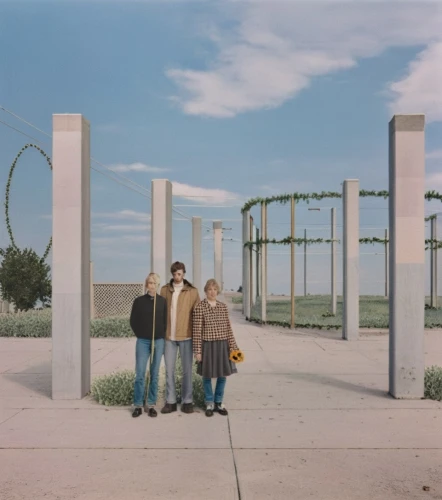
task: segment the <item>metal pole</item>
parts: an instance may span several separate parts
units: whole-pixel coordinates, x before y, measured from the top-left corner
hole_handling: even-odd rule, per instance
[[[385,255],[385,297],[388,298],[389,294],[389,265],[388,267],[389,261],[389,241],[388,243],[389,233],[387,228],[385,232],[384,257]]]
[[[307,241],[306,243],[307,235],[307,231],[308,230],[304,229],[304,296],[307,296]]]
[[[336,208],[332,206],[331,211],[331,237],[332,241],[331,246],[331,313],[336,316],[337,312],[337,297],[336,274]]]
[[[293,240],[295,237],[295,200],[293,196],[291,199],[291,236],[292,240],[291,245],[291,328],[293,329],[295,326],[295,244]]]

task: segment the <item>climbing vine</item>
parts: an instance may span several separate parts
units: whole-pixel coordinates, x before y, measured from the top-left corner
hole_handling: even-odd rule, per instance
[[[342,198],[342,193],[326,191],[323,191],[319,193],[300,193],[296,192],[289,194],[276,195],[269,197],[256,197],[249,200],[245,203],[241,210],[241,213],[248,211],[256,205],[268,205],[274,203],[285,204],[291,201],[292,197],[297,204],[300,201],[304,201],[308,203],[312,200],[320,201],[324,199]],[[360,190],[359,195],[364,198],[369,197],[376,197],[386,199],[389,197],[389,192],[385,190],[378,191],[374,190]],[[424,197],[426,201],[437,200],[442,201],[442,194],[433,190],[425,193]]]
[[[19,152],[13,161],[10,168],[7,182],[6,186],[5,203],[5,220],[8,233],[13,248],[18,251],[19,249],[16,244],[10,221],[9,211],[10,195],[10,191],[13,174],[16,167],[18,161],[22,154],[29,148],[34,148],[44,157],[50,168],[52,171],[52,163],[50,157],[38,146],[34,144],[26,144]],[[52,244],[52,237],[51,237],[41,260],[45,261],[50,251]]]
[[[259,247],[266,244],[286,245],[294,243],[298,246],[305,244],[309,245],[312,244],[329,244],[335,242],[339,243],[341,241],[337,239],[311,238],[295,238],[287,237],[280,240],[272,239],[259,239],[245,243],[243,247],[252,248],[255,246]],[[389,243],[389,239],[376,237],[366,237],[358,239],[360,244],[385,244]],[[442,248],[442,240],[426,239],[425,242],[426,246],[426,250],[430,248],[434,245],[438,248]]]

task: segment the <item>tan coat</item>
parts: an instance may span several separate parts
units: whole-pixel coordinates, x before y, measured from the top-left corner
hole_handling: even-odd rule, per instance
[[[184,280],[184,286],[178,298],[176,324],[176,333],[175,337],[177,341],[185,340],[191,338],[192,338],[193,326],[192,317],[193,309],[200,301],[198,290],[190,283],[186,280]],[[168,314],[167,321],[166,340],[170,340],[171,336],[171,315],[170,315],[172,300],[172,296],[174,292],[173,283],[172,279],[168,284],[163,286],[161,289],[160,295],[166,299]]]

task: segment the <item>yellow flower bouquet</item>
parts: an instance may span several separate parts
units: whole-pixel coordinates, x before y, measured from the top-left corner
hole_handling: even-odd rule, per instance
[[[244,355],[242,351],[238,349],[239,350],[234,350],[230,352],[230,356],[229,357],[230,361],[234,362],[235,363],[240,363],[244,361]]]

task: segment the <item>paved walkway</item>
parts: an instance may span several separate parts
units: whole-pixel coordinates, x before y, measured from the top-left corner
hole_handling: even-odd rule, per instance
[[[105,408],[88,399],[76,402],[50,400],[50,339],[0,339],[0,500],[45,499],[111,500],[140,499],[307,499],[348,500],[442,499],[442,404],[431,401],[396,401],[388,396],[388,340],[386,335],[364,335],[359,342],[350,343],[340,340],[337,332],[292,332],[282,329],[265,328],[244,322],[238,313],[232,313],[238,342],[248,360],[239,367],[240,373],[230,378],[226,390],[226,404],[230,411],[228,418],[217,415],[208,420],[201,411],[192,415],[177,413],[150,419],[145,416],[132,420],[127,408]],[[134,367],[134,340],[93,339],[92,358],[94,375]],[[426,332],[426,364],[442,364],[442,332]]]

